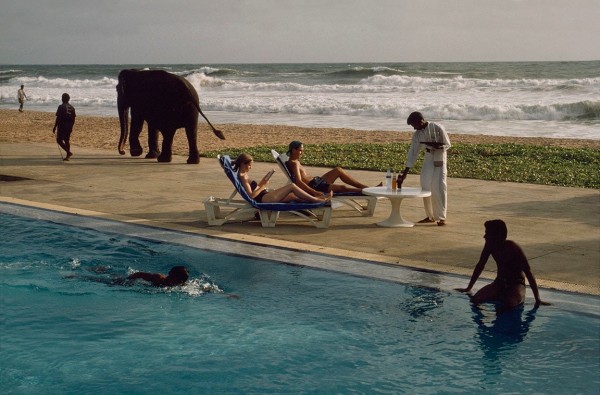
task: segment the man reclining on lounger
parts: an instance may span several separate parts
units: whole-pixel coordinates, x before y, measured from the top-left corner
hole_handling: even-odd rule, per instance
[[[369,187],[361,183],[352,177],[341,167],[337,167],[329,171],[320,177],[313,177],[307,174],[299,160],[303,154],[304,150],[303,144],[299,141],[291,141],[287,154],[289,158],[286,164],[291,176],[293,182],[303,190],[314,196],[320,196],[331,192],[336,193],[345,193],[349,192],[358,193],[362,193],[363,189]],[[333,184],[338,178],[345,184]]]

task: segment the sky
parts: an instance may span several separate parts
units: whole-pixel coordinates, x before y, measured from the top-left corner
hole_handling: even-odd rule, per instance
[[[600,33],[600,0],[594,0],[49,0],[0,0],[0,64],[149,64],[172,63],[299,63],[322,62],[415,62],[600,60],[600,47],[597,43]]]

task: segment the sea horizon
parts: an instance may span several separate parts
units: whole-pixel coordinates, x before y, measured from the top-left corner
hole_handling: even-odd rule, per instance
[[[63,92],[68,92],[79,114],[106,116],[116,116],[116,87],[118,71],[127,68],[164,69],[187,79],[199,93],[201,107],[212,123],[269,124],[322,128],[349,128],[359,130],[410,130],[405,119],[411,111],[421,111],[428,120],[441,123],[449,133],[534,137],[600,139],[600,61],[502,61],[498,62],[462,62],[272,63],[124,64],[0,65],[0,109],[17,108],[16,91],[22,83],[29,98],[24,109],[55,112]]]

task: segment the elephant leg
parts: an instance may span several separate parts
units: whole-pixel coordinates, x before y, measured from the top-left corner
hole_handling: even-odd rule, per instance
[[[158,158],[160,154],[158,147],[158,129],[153,125],[148,124],[148,143],[149,151],[145,157],[145,158],[150,159]]]
[[[135,157],[139,156],[143,153],[143,149],[140,143],[139,139],[143,126],[144,121],[142,117],[132,115],[130,133],[130,152],[131,156],[135,156]]]
[[[171,162],[172,158],[172,147],[174,136],[176,129],[171,130],[166,130],[162,131],[163,134],[162,151],[158,157],[158,162]]]
[[[189,156],[187,162],[189,164],[199,164],[200,160],[200,156],[199,151],[197,145],[197,119],[194,124],[186,127],[186,134],[188,142],[189,150]]]

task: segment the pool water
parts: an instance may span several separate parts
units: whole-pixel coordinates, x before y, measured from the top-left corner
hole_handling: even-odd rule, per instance
[[[482,310],[471,308],[466,296],[453,291],[379,280],[208,250],[5,214],[0,214],[3,235],[0,244],[0,292],[1,304],[0,393],[405,393],[600,393],[600,355],[598,298],[570,295],[570,303],[560,304],[560,295],[550,295],[556,305],[533,310],[531,300],[522,308],[497,318],[491,305]],[[192,277],[187,285],[166,291],[142,285],[116,286],[104,281],[140,270],[166,273],[173,265],[186,265]],[[165,240],[189,236],[165,231]],[[280,249],[270,254],[265,246],[266,255],[283,255]],[[211,241],[198,235],[199,243]],[[579,311],[577,304],[588,307]]]

